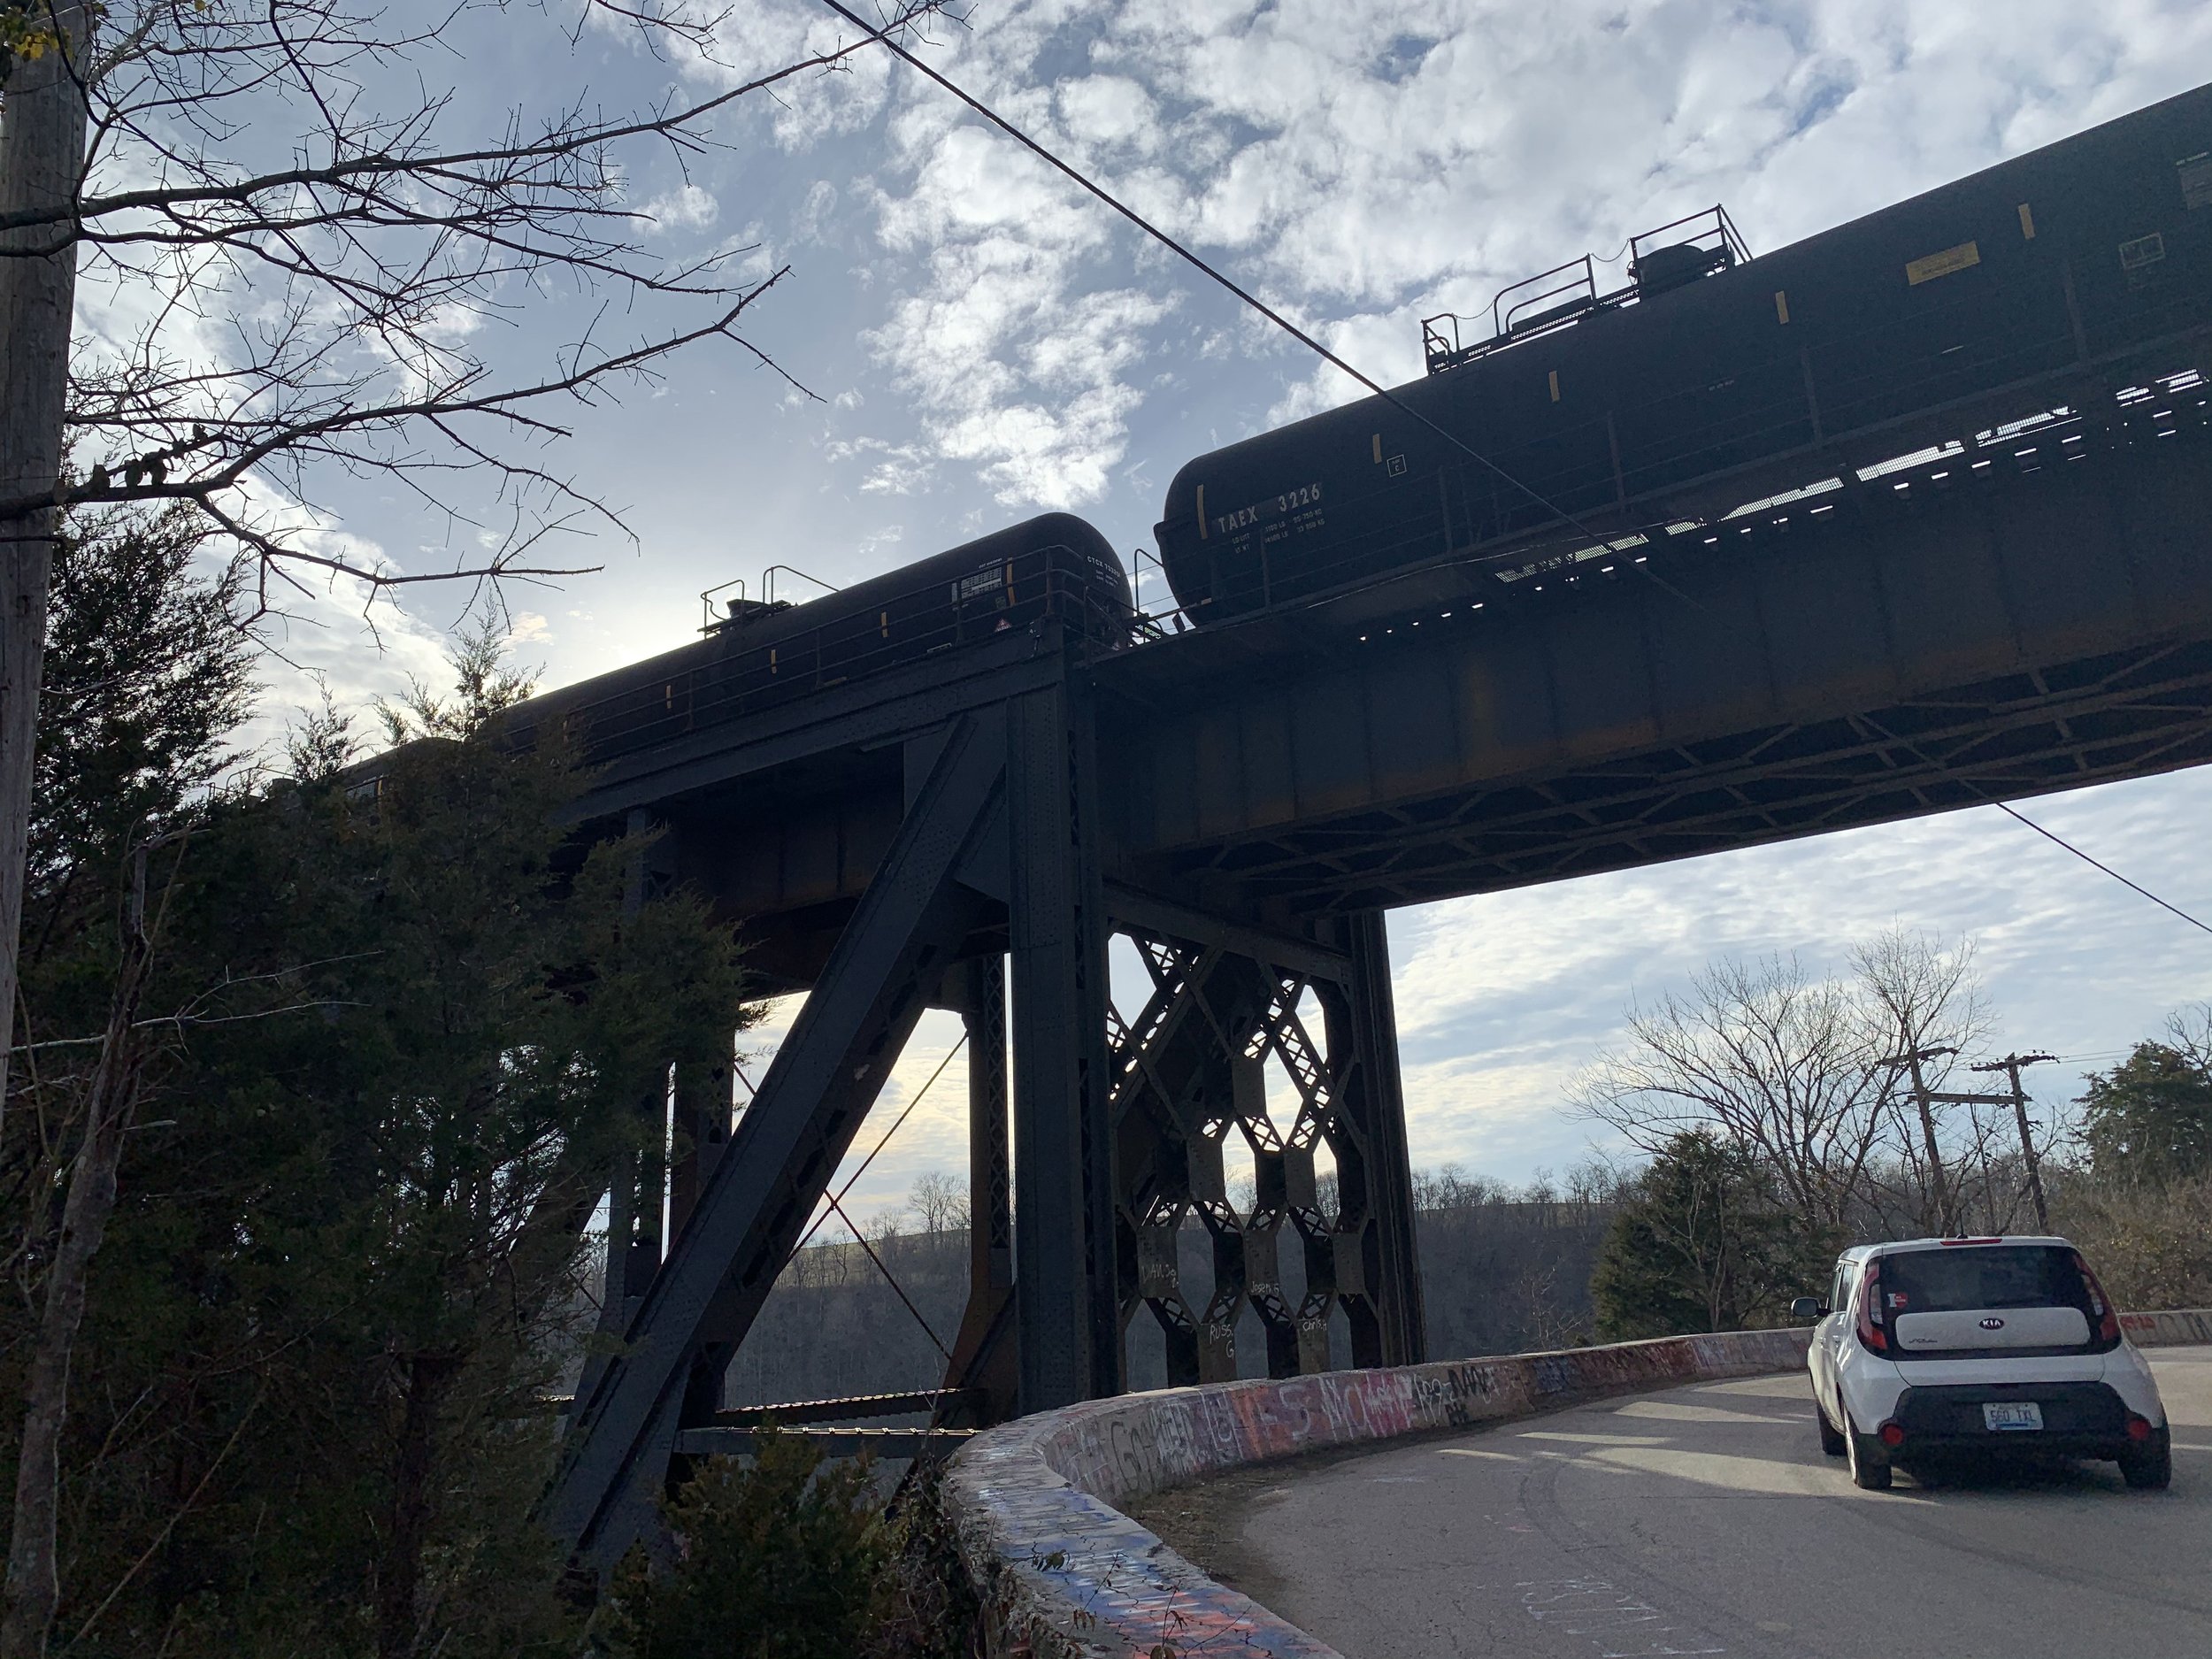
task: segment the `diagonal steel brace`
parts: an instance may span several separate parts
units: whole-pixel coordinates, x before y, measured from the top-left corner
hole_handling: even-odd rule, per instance
[[[951,728],[896,836],[627,1331],[626,1343],[580,1402],[539,1517],[582,1565],[603,1571],[651,1526],[689,1390],[694,1414],[718,1407],[718,1363],[751,1324],[918,1018],[975,918],[975,901],[956,879],[963,862],[992,824],[1005,782],[1007,741],[1003,714],[991,709],[963,717]]]

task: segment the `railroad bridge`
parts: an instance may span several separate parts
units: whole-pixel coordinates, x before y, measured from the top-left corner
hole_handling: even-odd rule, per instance
[[[609,1315],[626,1343],[583,1379],[547,1517],[588,1563],[608,1563],[647,1522],[651,1500],[686,1456],[740,1443],[757,1416],[726,1408],[720,1379],[925,1008],[956,1009],[970,1033],[972,1294],[941,1390],[910,1400],[845,1402],[848,1415],[920,1408],[942,1432],[1120,1389],[1130,1322],[1157,1322],[1172,1382],[1233,1376],[1238,1316],[1257,1310],[1273,1375],[1422,1358],[1422,1314],[1383,916],[1388,909],[2156,772],[2212,758],[2212,501],[2206,386],[2191,373],[2161,385],[2121,387],[2023,431],[1962,434],[1878,467],[1849,466],[1735,516],[1437,560],[1328,599],[1183,633],[1156,624],[1112,650],[1060,615],[714,719],[671,718],[599,747],[584,822],[665,826],[649,876],[692,881],[742,926],[768,985],[810,994],[733,1133],[726,1078],[678,1078],[679,1166],[626,1171],[612,1193]],[[1138,946],[1151,994],[1125,1017],[1108,999],[1107,947],[1116,934]],[[1181,1284],[1176,1238],[1194,1216],[1211,1235],[1214,1274],[1202,1297]],[[1227,1135],[1249,1141],[1256,1197],[1248,1215],[1231,1204],[1221,1155]],[[1295,1123],[1281,1133],[1267,1116],[1261,1070],[1272,1057],[1297,1087]],[[1333,1210],[1316,1194],[1322,1148],[1339,1176]]]

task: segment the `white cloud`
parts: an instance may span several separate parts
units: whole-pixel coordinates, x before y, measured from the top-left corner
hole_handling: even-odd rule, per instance
[[[1932,7],[1893,0],[1799,0],[1754,9],[1676,0],[1575,0],[1537,11],[1482,0],[1283,0],[1279,4],[1140,0],[1113,11],[1013,0],[927,50],[932,63],[1286,307],[1367,372],[1389,381],[1418,373],[1418,318],[1446,308],[1480,313],[1502,285],[1588,249],[1605,255],[1632,232],[1725,198],[1756,244],[1770,247],[2187,85],[2212,68],[2212,11],[2139,0],[2087,11],[2054,0]],[[882,119],[890,150],[872,175],[879,237],[902,259],[890,316],[866,337],[934,439],[1001,501],[1079,505],[1100,500],[1159,368],[1217,348],[1217,338],[1183,339],[1174,302],[1203,282],[1140,249],[1135,234],[905,69],[886,81],[856,60],[853,84],[805,92],[777,122],[780,142],[800,148]],[[1350,382],[1263,334],[1253,352],[1289,380],[1252,408],[1271,424],[1356,396]],[[754,56],[828,37],[791,8],[771,7],[745,27]],[[1079,361],[1079,384],[1054,386],[1050,371]],[[1207,318],[1233,303],[1206,290]],[[1110,324],[1089,302],[1115,299]]]
[[[663,232],[678,229],[702,229],[712,225],[718,216],[719,205],[714,195],[693,182],[685,182],[675,189],[650,199],[638,211],[654,222],[657,229]]]

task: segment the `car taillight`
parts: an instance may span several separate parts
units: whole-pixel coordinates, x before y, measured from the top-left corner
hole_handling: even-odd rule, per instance
[[[2130,1440],[2138,1443],[2147,1441],[2154,1432],[2153,1426],[2147,1419],[2138,1415],[2130,1415],[2125,1425],[2125,1432]]]
[[[2076,1251],[2074,1260],[2088,1293],[2092,1313],[2097,1320],[2097,1340],[2104,1346],[2116,1346],[2122,1335],[2116,1308],[2104,1292],[2099,1280],[2082,1256]]]
[[[1901,1446],[1906,1439],[1906,1433],[1901,1425],[1893,1421],[1883,1425],[1878,1432],[1878,1437],[1885,1446],[1893,1448]]]
[[[1880,1277],[1878,1257],[1866,1262],[1862,1277],[1856,1330],[1858,1339],[1866,1348],[1876,1353],[1886,1353],[1888,1346],[1884,1315],[1880,1307]]]

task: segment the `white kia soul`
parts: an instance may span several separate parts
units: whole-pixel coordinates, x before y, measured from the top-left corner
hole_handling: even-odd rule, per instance
[[[2163,1488],[2170,1482],[2171,1453],[2166,1417],[2148,1365],[2122,1331],[2116,1311],[2078,1250],[2059,1237],[1915,1240],[1853,1248],[1839,1258],[1827,1299],[1801,1298],[1792,1306],[1794,1319],[1818,1318],[1808,1358],[1824,1451],[1847,1457],[1855,1485],[1875,1490],[1890,1486],[1893,1463],[1924,1453],[2030,1450],[2116,1461],[2131,1487]]]

